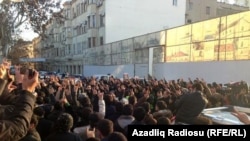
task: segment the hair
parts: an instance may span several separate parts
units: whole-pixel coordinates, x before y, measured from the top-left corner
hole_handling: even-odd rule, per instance
[[[111,133],[108,137],[108,141],[127,141],[128,139],[127,138],[123,133],[115,131],[116,132]]]
[[[38,103],[39,105],[44,103],[44,97],[42,96],[37,96],[36,101],[37,105]]]
[[[89,117],[90,114],[93,113],[93,109],[90,107],[82,107],[78,109],[79,111],[79,116],[84,120],[88,121]]]
[[[116,112],[121,113],[124,107],[123,103],[119,101],[117,102],[115,102],[115,104]]]
[[[104,100],[106,104],[107,105],[111,105],[114,101],[114,99],[112,95],[108,94],[104,95]]]
[[[99,130],[102,135],[102,136],[106,137],[114,131],[114,125],[112,121],[108,119],[101,119],[97,124],[96,128]]]
[[[167,105],[165,101],[161,100],[160,100],[156,102],[156,105],[160,111],[161,110],[167,109]]]
[[[134,115],[135,120],[140,121],[141,121],[145,118],[146,114],[146,112],[144,108],[142,107],[136,107],[133,112],[133,117]]]
[[[194,83],[192,87],[196,89],[197,90],[202,92],[204,89],[201,83],[197,82],[195,83]]]
[[[136,96],[132,95],[133,96],[129,96],[128,100],[129,104],[130,104],[134,105],[136,102],[136,98],[137,100]]]
[[[162,116],[158,118],[157,119],[157,125],[171,125],[171,121],[168,117]]]
[[[34,114],[33,114],[30,121],[30,124],[34,124],[35,128],[37,126],[39,121],[38,120],[38,116]]]
[[[150,112],[150,108],[151,106],[149,102],[144,102],[144,104],[143,102],[141,106],[145,109],[145,110],[148,114]]]
[[[100,115],[99,117],[98,113],[91,113],[88,118],[89,124],[91,128],[95,128],[96,127],[98,122],[101,120]]]
[[[133,106],[131,104],[127,104],[125,105],[124,106],[122,111],[122,115],[133,115]]]
[[[45,115],[45,111],[42,107],[38,106],[39,107],[34,108],[33,112],[35,112],[33,113],[39,117],[43,117]]]
[[[54,110],[64,110],[64,104],[61,102],[57,101],[54,105]]]
[[[61,132],[65,132],[70,131],[70,130],[73,126],[73,121],[74,123],[73,119],[72,115],[71,115],[68,113],[64,113],[60,115],[56,121],[55,126],[57,131]]]
[[[84,96],[82,97],[81,97],[78,99],[80,103],[83,107],[92,107],[91,101],[89,97],[85,96]]]

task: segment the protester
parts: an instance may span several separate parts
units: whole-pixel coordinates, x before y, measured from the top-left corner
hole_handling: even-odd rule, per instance
[[[195,123],[195,120],[201,113],[205,108],[207,103],[207,100],[203,93],[203,86],[199,82],[195,82],[197,83],[193,84],[193,92],[189,94],[183,94],[179,101],[176,102],[177,111],[176,113],[175,120],[176,123],[193,124]]]
[[[81,137],[80,136],[76,134],[71,132],[71,128],[73,127],[73,118],[70,114],[66,113],[64,113],[60,115],[55,124],[55,128],[54,132],[49,135],[46,140],[47,141],[82,141]]]
[[[83,78],[80,83],[74,83],[76,78],[69,76],[59,80],[54,74],[39,81],[38,80],[38,74],[35,70],[34,78],[28,78],[28,74],[21,72],[21,66],[15,67],[15,77],[11,80],[7,72],[9,64],[4,61],[0,67],[0,141],[18,141],[27,139],[29,127],[32,127],[31,115],[34,113],[39,116],[37,130],[43,141],[70,140],[75,140],[79,141],[84,140],[100,140],[104,141],[115,140],[126,140],[128,125],[148,125],[152,124],[163,125],[171,125],[180,123],[194,125],[210,125],[214,123],[208,118],[202,116],[202,111],[206,108],[211,107],[207,103],[213,103],[211,96],[213,94],[203,79],[186,82],[182,79],[175,81],[171,81],[152,79],[143,82],[133,79],[126,79],[126,81],[122,81],[118,78],[113,77],[108,80],[95,80],[92,78]],[[244,113],[236,112],[232,112],[243,124],[250,124],[248,116]],[[229,95],[233,99],[235,95],[227,94],[231,92],[222,90],[216,96],[221,97],[221,95]],[[221,106],[226,103],[224,99],[220,99],[220,104],[213,104],[213,107]],[[38,106],[34,111],[34,105]],[[97,114],[101,121],[97,120]],[[86,113],[84,109],[87,109]]]
[[[21,83],[22,88],[20,92],[16,98],[17,98],[14,105],[14,110],[8,115],[8,119],[1,119],[0,122],[0,140],[3,141],[18,141],[24,137],[27,133],[29,129],[30,125],[31,118],[33,114],[33,110],[35,106],[36,98],[36,96],[35,89],[39,81],[38,80],[38,72],[34,70],[34,75],[33,77],[29,77],[29,73],[27,69],[25,73],[23,76],[23,80]],[[4,94],[3,93],[3,89],[5,89],[7,82],[6,78],[8,77],[8,65],[4,65],[4,61],[0,66],[0,95]]]

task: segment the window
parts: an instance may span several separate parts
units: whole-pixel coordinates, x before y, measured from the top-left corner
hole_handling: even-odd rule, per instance
[[[85,49],[84,44],[84,42],[82,42],[82,51]]]
[[[70,48],[70,44],[68,44],[68,54],[72,53],[71,52]]]
[[[87,4],[85,0],[84,5],[84,12],[88,11],[87,10]]]
[[[86,17],[88,18],[88,28],[90,28],[90,20],[91,20],[90,16]]]
[[[78,4],[76,8],[76,15],[79,16],[80,14],[80,5]]]
[[[84,13],[84,3],[81,3],[81,13]]]
[[[189,10],[192,10],[193,8],[193,2],[190,2],[189,0]]]
[[[104,26],[105,15],[104,14],[100,14],[100,27]]]
[[[192,23],[192,20],[190,19],[188,19],[187,22],[187,23],[191,24],[189,23]]]
[[[177,6],[177,0],[173,0],[173,6]]]
[[[210,7],[208,5],[206,8],[206,15],[210,15]]]
[[[89,36],[88,41],[88,47],[91,48],[91,38]]]
[[[100,37],[100,45],[103,45],[104,44],[104,40],[103,37]]]
[[[91,26],[96,27],[96,23],[95,25],[96,21],[95,15],[92,15],[92,23],[93,25]]]
[[[96,37],[92,37],[92,44],[94,48],[96,45]]]
[[[84,30],[85,26],[83,25],[81,25],[81,34],[84,34],[85,32],[85,28]]]
[[[81,42],[79,43],[77,43],[77,50],[76,54],[78,54],[82,53],[82,51]]]
[[[76,50],[75,44],[73,44],[73,49],[72,54],[75,54]]]
[[[70,16],[70,11],[71,13],[70,9],[67,9],[66,12],[66,18],[68,18],[69,20]]]

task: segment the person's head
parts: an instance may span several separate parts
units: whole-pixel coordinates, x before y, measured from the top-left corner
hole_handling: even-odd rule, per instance
[[[80,104],[84,107],[91,107],[92,106],[90,98],[86,96],[82,96],[84,97],[80,97],[79,100]]]
[[[199,91],[203,92],[204,89],[201,83],[197,82],[195,83],[194,83],[192,87],[194,91]]]
[[[163,97],[163,91],[164,90],[160,89],[158,90],[157,91],[157,98],[159,98]]]
[[[122,111],[122,115],[133,115],[133,106],[131,104],[127,104],[125,105],[124,106]]]
[[[62,102],[58,101],[54,104],[54,110],[59,111],[63,111],[64,109],[64,104]]]
[[[156,102],[155,109],[157,111],[167,109],[167,105],[165,101],[161,100],[160,100]]]
[[[124,106],[122,102],[119,101],[115,103],[116,112],[121,113],[123,109]]]
[[[163,90],[162,94],[164,98],[166,98],[170,96],[171,96],[171,92],[170,89],[166,88],[167,89]]]
[[[33,113],[39,117],[40,118],[44,117],[45,113],[45,112],[44,108],[43,108],[39,106],[35,108],[34,107]]]
[[[54,94],[56,91],[56,89],[52,86],[54,85],[48,85],[48,91],[50,94]]]
[[[114,100],[114,98],[111,94],[108,94],[104,95],[104,100],[106,104],[106,105],[110,105],[113,104]]]
[[[55,126],[57,131],[62,132],[66,132],[70,131],[70,130],[73,126],[73,117],[68,113],[64,113],[60,115],[56,121]]]
[[[129,104],[135,105],[137,103],[137,99],[136,96],[132,95],[133,96],[129,96],[128,101]]]
[[[97,125],[97,123],[101,120],[100,115],[97,114],[99,113],[91,113],[89,116],[88,121],[89,119],[89,124],[91,128],[95,128]]]
[[[100,121],[98,122],[96,127],[97,131],[98,134],[101,139],[108,136],[109,135],[114,131],[114,125],[112,121],[108,119],[100,119],[102,120],[98,120]]]
[[[157,119],[157,125],[171,125],[171,121],[168,117],[162,116],[158,118]]]
[[[38,116],[34,114],[33,113],[31,120],[30,121],[30,125],[29,129],[32,130],[36,129],[37,126],[39,121],[38,120]]]
[[[140,121],[141,121],[145,118],[146,114],[146,112],[144,108],[142,107],[136,107],[133,112],[133,117],[134,115],[135,120]]]
[[[144,108],[147,113],[150,113],[151,110],[150,109],[151,106],[149,102],[144,102],[141,106]]]
[[[115,132],[111,133],[108,137],[108,141],[127,141],[127,138],[123,133],[119,132]]]
[[[88,122],[89,118],[89,115],[93,113],[93,109],[90,107],[80,107],[78,110],[78,114],[81,118],[83,121]]]
[[[39,105],[44,104],[44,97],[42,96],[37,96],[36,101],[37,104]]]

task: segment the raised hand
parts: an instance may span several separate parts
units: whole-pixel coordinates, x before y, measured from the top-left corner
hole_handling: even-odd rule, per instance
[[[31,78],[29,78],[29,72],[27,69],[26,71],[23,78],[22,85],[22,89],[25,90],[26,90],[32,93],[36,91],[35,90],[39,82],[39,77],[38,79],[39,74],[35,69],[34,72],[34,76]]]

